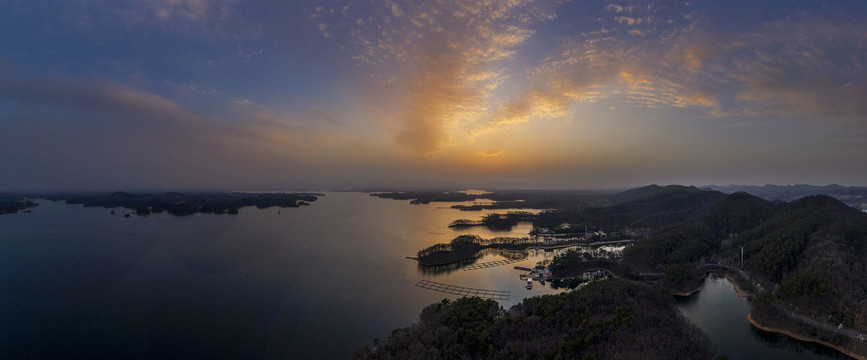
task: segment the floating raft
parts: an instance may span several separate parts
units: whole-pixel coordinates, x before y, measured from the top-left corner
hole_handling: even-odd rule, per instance
[[[420,280],[415,286],[421,287],[427,289],[441,292],[456,295],[470,297],[476,296],[481,298],[499,300],[508,300],[511,292],[507,291],[490,290],[471,288],[446,284],[425,280]]]
[[[526,259],[516,260],[507,259],[505,260],[501,260],[489,262],[474,264],[462,267],[461,269],[465,271],[483,269],[493,267],[509,264],[522,261]]]

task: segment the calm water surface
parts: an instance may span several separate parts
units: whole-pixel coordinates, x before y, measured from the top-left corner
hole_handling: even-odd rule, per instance
[[[440,203],[412,207],[408,202],[376,198],[360,193],[329,193],[308,207],[289,209],[267,209],[243,208],[238,216],[201,214],[181,218],[164,214],[126,218],[102,208],[88,208],[43,200],[33,213],[0,215],[0,358],[310,358],[348,358],[357,347],[388,335],[392,329],[416,322],[421,307],[451,296],[415,287],[416,281],[427,279],[462,286],[512,291],[511,299],[500,303],[507,308],[526,296],[556,292],[549,287],[536,286],[532,291],[525,290],[513,265],[478,271],[422,272],[413,260],[404,259],[424,247],[467,233],[491,236],[526,236],[531,226],[524,223],[509,232],[495,232],[482,228],[454,230],[445,227],[458,218],[477,219],[489,212],[460,212]],[[517,265],[528,266],[554,253],[538,252]],[[478,261],[498,260],[502,257],[491,254]]]
[[[706,279],[699,292],[687,297],[679,298],[678,305],[682,313],[710,337],[719,353],[727,355],[731,359],[795,359],[799,360],[818,359],[850,359],[835,350],[819,345],[790,338],[784,335],[762,331],[753,326],[747,319],[751,307],[747,299],[738,297],[731,283],[723,277],[711,276]]]
[[[440,203],[412,207],[408,202],[375,198],[363,193],[329,193],[308,207],[288,209],[243,208],[238,216],[201,214],[181,218],[160,213],[145,217],[110,215],[110,210],[45,201],[31,214],[0,215],[0,358],[265,358],[288,359],[348,358],[357,347],[388,336],[393,329],[415,323],[422,307],[450,296],[413,286],[424,279],[462,286],[511,291],[510,299],[499,303],[507,308],[521,301],[524,297],[560,291],[536,284],[531,291],[524,288],[513,265],[528,266],[553,257],[554,252],[534,251],[522,262],[484,270],[430,271],[405,258],[420,249],[468,233],[484,236],[526,236],[531,226],[524,223],[509,232],[496,232],[481,228],[454,230],[446,227],[451,221],[462,218],[477,219],[490,212],[460,212]],[[699,313],[720,314],[745,322],[745,310],[734,300],[726,300],[724,310],[715,309],[713,283],[709,281],[697,297],[680,305],[702,327]],[[735,331],[767,348],[778,346],[746,327]],[[487,254],[479,262],[503,259],[495,254]],[[726,346],[720,345],[731,358],[742,358]],[[705,329],[716,340],[716,332]]]

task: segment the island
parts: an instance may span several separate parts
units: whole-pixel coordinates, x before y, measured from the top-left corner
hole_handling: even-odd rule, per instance
[[[0,215],[5,214],[17,213],[19,211],[30,211],[26,209],[38,206],[38,204],[26,196],[18,194],[0,194]]]
[[[533,213],[525,211],[510,211],[504,214],[493,213],[485,216],[480,220],[460,219],[454,221],[448,225],[448,227],[459,228],[465,228],[479,226],[483,226],[493,230],[511,230],[511,228],[521,222],[531,222],[535,219],[535,215]]]
[[[141,193],[115,192],[108,194],[47,194],[35,195],[53,201],[64,201],[68,204],[81,204],[86,207],[94,207],[115,208],[120,207],[130,209],[139,215],[164,212],[177,216],[191,215],[197,213],[226,214],[238,214],[240,208],[248,206],[255,206],[261,209],[272,207],[292,208],[308,205],[324,195],[315,193],[257,193],[235,192],[204,192],[190,193],[168,192],[158,194]]]
[[[606,197],[612,193],[608,191],[562,190],[520,190],[500,190],[484,193],[470,193],[452,190],[402,191],[369,191],[371,196],[397,200],[410,200],[411,205],[428,204],[432,202],[475,202],[472,204],[455,204],[450,207],[465,211],[475,211],[489,209],[574,209],[580,206],[589,207],[606,206]]]

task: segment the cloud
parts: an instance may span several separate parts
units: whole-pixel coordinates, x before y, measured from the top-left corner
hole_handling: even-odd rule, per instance
[[[28,105],[40,106],[44,105],[68,107],[79,111],[92,113],[119,112],[131,114],[137,116],[151,116],[155,118],[171,118],[189,120],[194,116],[176,104],[162,97],[137,91],[131,88],[115,83],[83,82],[76,82],[68,80],[44,78],[28,79],[1,77],[0,82],[0,98],[17,102]]]
[[[490,149],[488,150],[483,152],[479,154],[479,156],[486,157],[491,157],[501,155],[504,151],[501,149]]]
[[[867,77],[864,70],[867,63],[867,34],[861,25],[814,15],[795,21],[774,19],[750,28],[743,29],[722,27],[719,18],[708,22],[706,13],[698,16],[700,20],[660,22],[639,31],[630,27],[643,23],[650,26],[650,18],[679,18],[678,12],[693,12],[688,8],[671,8],[664,14],[648,8],[640,17],[616,16],[615,20],[621,28],[606,28],[566,39],[554,53],[530,72],[538,84],[534,88],[508,102],[496,115],[494,122],[525,121],[534,115],[534,104],[540,104],[541,99],[555,99],[547,103],[558,109],[568,108],[572,102],[592,103],[605,99],[640,107],[663,108],[695,108],[705,112],[705,116],[736,116],[740,114],[760,114],[795,115],[816,119],[848,119],[855,123],[864,123],[867,118],[867,102],[857,100],[867,98]],[[561,112],[550,112],[551,116],[542,111],[535,115],[541,117],[563,116]],[[627,11],[611,3],[605,10],[617,12]]]
[[[321,109],[312,109],[311,114],[317,119],[329,124],[344,126],[347,125],[343,121],[337,118],[326,111]]]
[[[634,7],[632,6],[625,6],[614,4],[610,4],[605,7],[605,9],[609,11],[613,11],[617,13],[633,11]]]
[[[867,34],[859,29],[857,24],[819,22],[800,24],[785,22],[766,23],[761,30],[740,35],[729,44],[732,70],[727,74],[731,81],[737,81],[739,86],[737,97],[752,113],[770,113],[807,116],[817,118],[841,118],[855,120],[863,124],[867,115],[867,103],[859,99],[867,99],[867,77],[864,66],[867,55]]]
[[[642,19],[638,18],[638,19],[630,17],[624,16],[619,16],[614,18],[618,23],[628,25],[641,24]]]
[[[440,150],[461,133],[460,129],[484,122],[490,111],[490,104],[494,102],[493,93],[507,78],[505,66],[514,56],[518,48],[533,35],[532,25],[551,18],[554,14],[538,7],[533,1],[517,0],[505,2],[475,1],[436,1],[412,3],[382,2],[380,6],[363,14],[327,14],[323,11],[317,13],[317,20],[330,22],[327,28],[343,33],[334,39],[351,39],[340,46],[353,49],[354,59],[372,68],[372,72],[387,80],[388,86],[397,86],[405,90],[399,94],[403,109],[394,138],[396,144],[418,154],[424,154]]]
[[[225,3],[229,1],[199,0],[154,0],[147,3],[151,6],[154,16],[159,19],[165,20],[178,17],[182,17],[190,19],[198,19],[207,17],[209,12],[215,7],[214,3],[218,2]]]
[[[655,37],[644,37],[646,32],[628,28],[638,23],[633,17],[616,17],[625,29],[614,28],[584,33],[580,36],[564,41],[554,53],[530,71],[537,83],[536,87],[508,102],[495,116],[493,122],[513,122],[526,121],[534,116],[542,119],[566,116],[572,103],[595,103],[602,100],[615,100],[619,103],[639,107],[662,108],[699,108],[714,109],[720,106],[715,93],[701,86],[708,79],[684,77],[684,68],[690,68],[694,71],[701,66],[684,56],[672,58],[671,51],[685,47],[682,43],[691,35],[690,27],[680,24],[662,25],[646,30],[655,32]]]
[[[487,129],[498,125],[518,123],[529,121],[531,117],[549,118],[553,118],[565,116],[567,112],[567,106],[571,101],[567,96],[550,92],[540,91],[531,91],[512,101],[507,103],[498,110],[487,124],[481,129]]]
[[[165,98],[117,83],[82,79],[22,78],[0,77],[0,106],[5,110],[0,117],[0,151],[14,156],[0,157],[0,167],[17,170],[0,176],[0,181],[11,184],[30,184],[35,189],[46,183],[58,188],[56,179],[45,174],[64,174],[64,188],[100,187],[123,188],[129,184],[148,187],[200,187],[195,184],[206,183],[213,187],[231,186],[264,176],[285,177],[298,162],[297,151],[307,151],[307,139],[315,140],[319,133],[296,125],[289,119],[271,114],[256,114],[241,122],[222,122],[194,113]]]

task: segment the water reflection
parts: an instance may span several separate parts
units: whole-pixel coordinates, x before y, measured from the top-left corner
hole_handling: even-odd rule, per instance
[[[528,258],[528,254],[521,252],[511,252],[494,249],[483,249],[477,253],[474,257],[447,264],[439,265],[426,265],[418,264],[417,268],[419,273],[426,275],[445,275],[461,269],[462,268],[477,263],[480,259],[484,258],[488,259],[492,257],[497,257],[497,260],[503,260],[520,261]]]
[[[477,262],[483,255],[479,254],[472,258],[466,259],[451,263],[442,265],[428,265],[418,264],[417,268],[419,273],[426,275],[442,275],[451,273],[459,270],[465,266],[471,265]]]
[[[802,341],[791,338],[783,334],[764,331],[753,326],[750,326],[750,331],[754,338],[759,341],[772,348],[786,350],[798,353],[812,353],[818,355],[825,356],[832,359],[849,359],[850,357],[846,356],[835,350],[817,343]]]
[[[474,257],[447,264],[439,265],[426,265],[418,264],[417,267],[418,272],[425,275],[445,275],[457,271],[466,266],[476,264],[481,259],[488,261],[504,260],[519,261],[534,258],[534,265],[539,264],[543,266],[547,265],[558,255],[562,253],[571,251],[585,254],[590,259],[611,259],[620,257],[625,246],[600,245],[596,246],[578,245],[559,249],[531,249],[524,251],[511,251],[495,249],[484,249],[478,252]],[[556,287],[553,289],[566,288],[572,289],[579,284],[577,283],[573,285],[571,282],[567,286],[566,284]]]
[[[528,254],[525,252],[515,252],[493,249],[486,249],[482,251],[482,254],[487,255],[498,255],[508,260],[522,260],[528,258]]]

